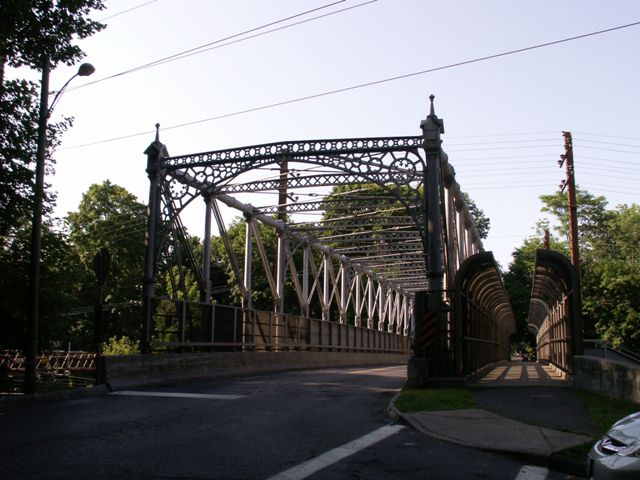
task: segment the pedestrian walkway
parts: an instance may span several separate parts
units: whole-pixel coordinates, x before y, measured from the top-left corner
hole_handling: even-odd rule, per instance
[[[473,448],[529,457],[536,463],[544,463],[558,469],[578,474],[583,467],[580,462],[571,461],[557,454],[562,450],[592,441],[596,428],[584,401],[577,392],[569,387],[569,381],[550,366],[528,362],[504,362],[497,364],[476,381],[468,386],[480,409],[403,413],[396,412],[397,416],[417,430],[432,437]]]
[[[504,361],[495,365],[476,382],[475,385],[482,386],[498,386],[503,387],[545,385],[562,386],[568,386],[568,382],[564,374],[550,365],[543,365],[538,363],[528,362],[512,362]]]

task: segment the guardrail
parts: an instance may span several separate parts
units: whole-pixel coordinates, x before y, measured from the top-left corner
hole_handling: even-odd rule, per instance
[[[606,354],[610,351],[622,356],[629,360],[634,362],[640,364],[640,353],[626,347],[622,346],[614,348],[610,343],[605,340],[599,339],[587,339],[583,340],[585,347],[591,346],[596,349],[602,349],[604,353],[604,357],[605,359],[609,356]]]
[[[96,362],[96,353],[82,351],[52,351],[41,353],[37,359],[36,368],[37,391],[45,391],[81,387],[95,384]],[[18,394],[22,392],[24,379],[24,365],[25,359],[22,352],[14,350],[0,351],[0,394]]]

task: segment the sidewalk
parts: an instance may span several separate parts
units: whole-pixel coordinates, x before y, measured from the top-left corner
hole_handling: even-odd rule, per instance
[[[390,413],[418,431],[435,438],[472,448],[525,457],[531,461],[573,474],[580,474],[585,466],[574,460],[564,458],[558,454],[564,449],[593,441],[595,427],[583,400],[576,392],[568,387],[568,383],[548,368],[535,363],[503,362],[470,387],[472,394],[481,409],[475,409],[404,413],[397,411],[392,402]]]

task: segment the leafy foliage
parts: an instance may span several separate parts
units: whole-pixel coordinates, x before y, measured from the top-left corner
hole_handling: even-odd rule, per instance
[[[126,336],[119,337],[121,338],[110,337],[109,340],[102,345],[102,351],[103,355],[128,355],[140,353],[140,340],[134,340]]]
[[[3,0],[0,4],[0,272],[0,316],[2,320],[0,330],[3,346],[21,347],[25,330],[30,242],[30,223],[33,201],[34,170],[39,113],[39,89],[36,83],[18,78],[5,80],[5,67],[16,68],[21,66],[41,71],[46,61],[51,69],[61,63],[72,65],[83,57],[82,51],[72,41],[85,38],[105,27],[87,17],[90,11],[104,9],[102,0]],[[58,347],[61,342],[69,340],[68,318],[65,313],[75,304],[74,289],[78,263],[67,237],[50,217],[56,194],[46,184],[45,189],[41,260],[39,344],[43,348]],[[53,173],[52,153],[59,144],[62,133],[72,125],[72,119],[66,118],[56,124],[48,123],[45,172]]]
[[[69,227],[69,238],[81,266],[76,291],[77,298],[83,305],[92,305],[95,299],[96,279],[93,269],[93,258],[101,247],[106,247],[111,257],[111,266],[106,285],[104,302],[111,307],[105,331],[109,335],[126,335],[134,339],[139,338],[139,323],[135,318],[139,315],[141,292],[141,275],[144,259],[145,205],[137,201],[136,197],[118,185],[106,181],[101,184],[93,184],[83,196],[77,211],[69,214],[66,220]],[[79,322],[79,327],[87,339],[92,327],[88,321]]]
[[[100,23],[92,20],[87,16],[94,10],[101,10],[105,8],[103,0],[4,0],[0,8],[0,54],[12,68],[25,66],[35,69],[40,69],[44,58],[48,56],[52,67],[60,63],[72,65],[84,57],[81,49],[72,43],[76,39],[84,39],[106,27]]]
[[[479,235],[482,240],[486,239],[489,233],[490,229],[490,218],[486,216],[483,210],[479,208],[473,199],[464,191],[463,196],[466,204],[470,212]]]
[[[582,274],[581,283],[585,337],[597,336],[607,340],[616,346],[623,345],[636,349],[640,349],[640,299],[637,293],[640,289],[640,207],[636,205],[621,205],[611,210],[607,209],[607,200],[601,196],[596,196],[577,188],[577,202],[579,241]],[[521,335],[525,327],[528,301],[535,248],[541,246],[541,241],[529,239],[514,254],[515,258],[505,276],[505,285],[510,294]],[[542,211],[551,214],[556,223],[553,230],[559,237],[551,236],[551,248],[569,256],[569,216],[566,193],[557,192],[551,195],[541,195],[543,206]],[[538,222],[538,233],[550,225],[550,221]]]

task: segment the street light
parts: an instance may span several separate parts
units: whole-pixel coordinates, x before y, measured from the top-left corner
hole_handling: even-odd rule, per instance
[[[76,76],[89,76],[96,70],[90,63],[83,63],[78,70],[63,86],[56,94],[50,107],[48,103],[49,91],[50,58],[46,55],[43,61],[39,110],[34,191],[34,202],[30,256],[28,311],[25,368],[25,381],[24,390],[26,394],[34,394],[36,381],[37,342],[39,313],[40,274],[42,221],[42,216],[44,193],[45,159],[47,144],[47,123],[56,103],[67,86]]]

